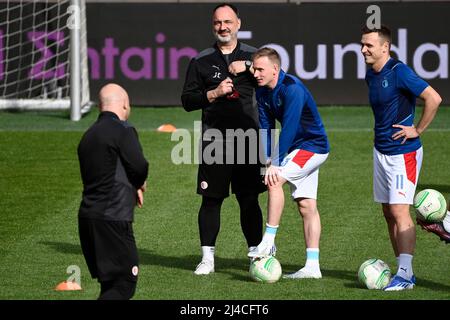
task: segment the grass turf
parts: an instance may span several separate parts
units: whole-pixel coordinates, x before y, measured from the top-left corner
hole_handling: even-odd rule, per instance
[[[140,257],[140,276],[135,299],[290,299],[450,299],[450,256],[445,245],[435,236],[417,228],[417,246],[414,262],[415,273],[418,279],[417,288],[408,292],[388,293],[363,289],[357,281],[356,273],[360,264],[369,257],[378,257],[395,268],[395,261],[380,208],[372,199],[372,160],[373,118],[369,107],[325,107],[320,109],[329,137],[332,150],[327,161],[321,169],[319,187],[319,206],[322,222],[322,233],[320,258],[323,280],[282,281],[269,285],[256,284],[249,279],[246,245],[239,226],[239,209],[234,197],[227,198],[222,209],[221,231],[217,243],[216,273],[206,277],[194,276],[193,270],[200,259],[197,219],[200,197],[195,194],[197,165],[172,165],[170,154],[177,142],[169,140],[171,135],[154,131],[160,124],[169,122],[180,128],[192,129],[194,120],[200,120],[200,112],[186,113],[180,108],[134,108],[130,120],[137,127],[145,153],[150,163],[149,187],[143,209],[136,209],[135,231]],[[68,122],[66,112],[0,112],[0,138],[2,149],[0,155],[0,209],[0,299],[93,299],[98,296],[99,285],[90,278],[79,244],[77,229],[77,212],[82,189],[76,153],[76,147],[84,131],[95,119],[98,113],[94,110],[78,123]],[[450,156],[449,136],[450,108],[441,108],[429,130],[423,135],[424,159],[418,189],[435,188],[450,198],[450,173],[447,162]],[[295,271],[304,264],[305,251],[300,219],[293,203],[287,201],[277,240],[279,259],[285,272]],[[55,292],[54,286],[67,278],[66,270],[71,264],[81,267],[82,292]],[[264,213],[267,196],[263,194],[259,199]]]

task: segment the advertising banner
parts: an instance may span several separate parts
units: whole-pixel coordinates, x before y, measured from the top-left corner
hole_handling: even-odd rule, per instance
[[[124,86],[130,94],[133,104],[147,106],[181,105],[180,96],[187,67],[191,58],[214,43],[211,18],[215,4],[177,3],[87,3],[87,24],[89,69],[91,96],[94,100],[99,88],[107,82],[115,82]],[[301,78],[311,91],[319,105],[340,105],[344,104],[359,105],[368,103],[366,84],[364,80],[366,67],[360,51],[361,28],[368,20],[373,19],[373,11],[368,10],[370,3],[293,3],[263,4],[237,3],[242,24],[239,37],[244,42],[255,47],[270,46],[278,50],[281,55],[283,69]],[[393,3],[379,2],[378,6],[381,23],[390,26],[393,36],[392,55],[411,66],[416,73],[432,85],[441,95],[445,104],[450,98],[449,66],[450,20],[450,3],[433,2]],[[6,44],[0,41],[0,71],[4,68],[1,51]],[[48,47],[43,52],[48,56],[55,48]]]

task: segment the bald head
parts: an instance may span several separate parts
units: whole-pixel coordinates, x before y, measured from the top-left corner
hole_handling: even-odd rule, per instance
[[[114,113],[122,120],[127,120],[129,116],[130,112],[130,108],[129,99],[127,92],[120,86],[116,84],[111,83],[106,85],[102,87],[99,93],[99,107],[101,112],[105,111],[109,111]]]

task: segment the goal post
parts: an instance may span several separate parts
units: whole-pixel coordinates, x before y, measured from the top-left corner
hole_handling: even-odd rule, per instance
[[[65,110],[70,109],[70,119],[76,121],[80,120],[83,113],[88,112],[91,106],[89,91],[87,42],[86,13],[85,0],[48,0],[40,1],[36,0],[20,1],[0,0],[0,109],[37,110]]]

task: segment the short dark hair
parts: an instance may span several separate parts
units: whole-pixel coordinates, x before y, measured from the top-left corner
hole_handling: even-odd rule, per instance
[[[361,31],[363,35],[364,34],[367,34],[375,32],[379,34],[378,35],[384,39],[389,42],[389,47],[392,42],[391,32],[390,28],[385,25],[381,25],[381,27],[379,28],[370,28],[366,25],[364,25]]]
[[[213,15],[216,11],[216,10],[222,7],[228,7],[232,9],[235,13],[238,18],[239,18],[239,12],[237,8],[237,7],[230,3],[222,3],[218,5],[213,9]]]
[[[261,57],[267,57],[270,61],[275,63],[279,65],[281,68],[281,59],[279,54],[275,49],[268,47],[264,47],[259,49],[252,55],[252,58],[253,60]]]

